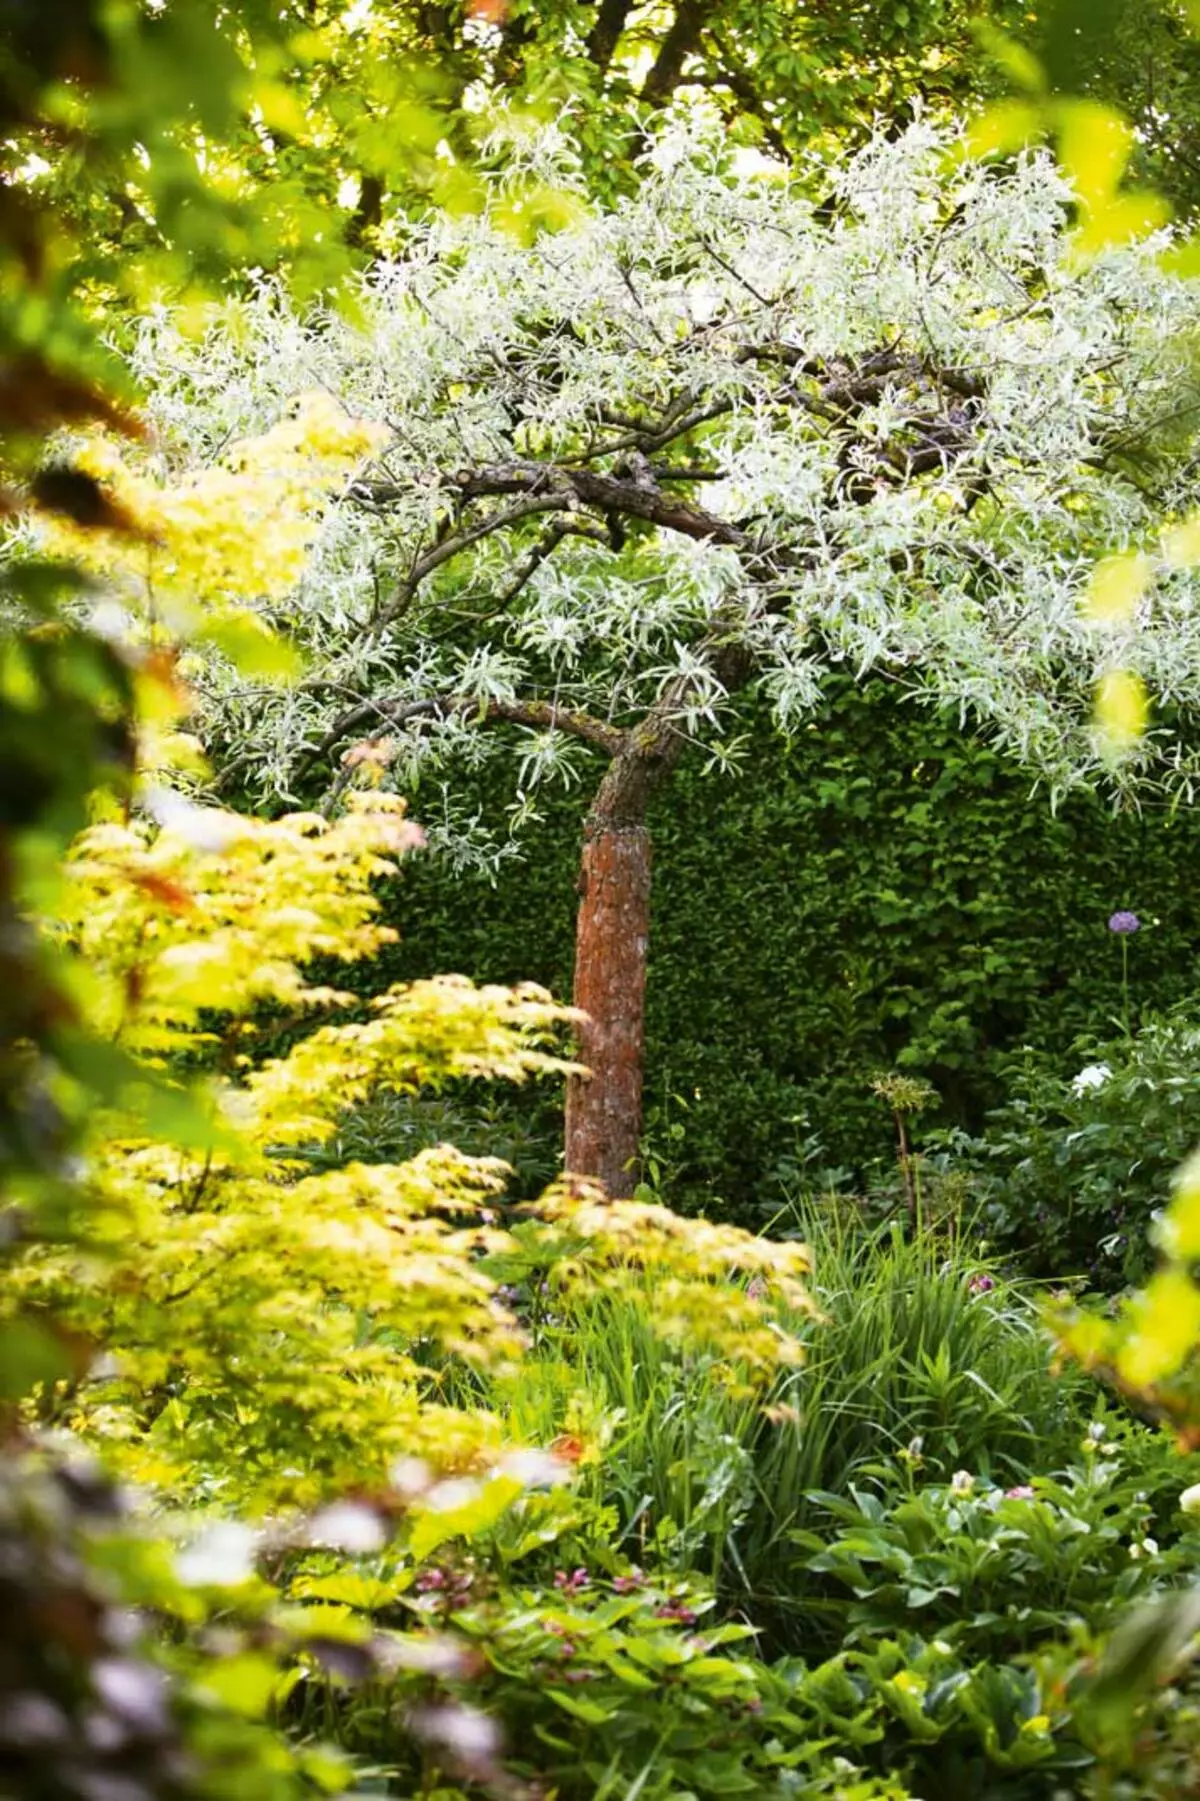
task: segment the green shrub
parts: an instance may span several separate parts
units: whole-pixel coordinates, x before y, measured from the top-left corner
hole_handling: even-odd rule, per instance
[[[570,1801],[756,1796],[765,1801],[958,1801],[967,1792],[990,1801],[1052,1801],[1061,1794],[1107,1796],[1102,1740],[1076,1708],[1084,1659],[1102,1654],[1105,1635],[1133,1601],[1165,1593],[1187,1581],[1197,1546],[1178,1509],[1181,1486],[1196,1469],[1144,1426],[1117,1421],[1081,1435],[1067,1470],[1006,1489],[968,1474],[925,1484],[914,1455],[865,1468],[847,1494],[810,1496],[818,1529],[790,1532],[793,1572],[810,1577],[807,1653],[767,1661],[747,1597],[731,1619],[706,1586],[663,1566],[651,1541],[648,1568],[632,1567],[616,1547],[615,1512],[587,1490],[524,1497],[484,1526],[449,1534],[423,1562],[398,1543],[366,1558],[308,1553],[288,1577],[293,1609],[315,1608],[326,1629],[352,1642],[351,1621],[368,1628],[374,1673],[350,1691],[311,1666],[292,1696],[297,1726],[337,1736],[372,1772],[370,1792],[437,1794],[444,1801],[477,1793],[461,1745],[495,1734],[486,1766]],[[1180,1734],[1187,1705],[1158,1696],[1163,1769],[1180,1770],[1191,1756]],[[446,1749],[427,1735],[422,1750],[400,1728],[432,1711],[446,1718]]]
[[[757,1220],[812,1170],[845,1170],[859,1184],[877,1159],[891,1158],[891,1119],[869,1086],[881,1069],[899,1068],[934,1082],[940,1123],[975,1132],[1002,1097],[1005,1060],[1024,1043],[1074,1074],[1067,1050],[1080,1033],[1105,1031],[1122,1006],[1121,959],[1105,922],[1116,907],[1160,920],[1130,948],[1139,1008],[1164,1010],[1190,990],[1192,947],[1200,936],[1200,897],[1188,877],[1200,832],[1195,812],[1112,817],[1101,799],[1075,794],[1053,811],[1047,794],[1030,794],[1030,776],[946,715],[908,702],[893,686],[831,678],[820,714],[789,744],[748,709],[740,774],[727,779],[686,758],[654,811],[655,870],[647,1022],[647,1143],[674,1202]],[[505,861],[492,873],[455,872],[433,857],[411,859],[398,882],[394,910],[404,939],[384,960],[389,981],[457,968],[485,980],[537,979],[566,997],[572,976],[578,845],[586,792],[539,796],[543,822],[529,828],[522,859]],[[465,802],[503,835],[513,773],[497,763],[458,780]],[[525,1098],[514,1110],[517,1134],[538,1139],[543,1163],[527,1179],[530,1193],[554,1168],[560,1145],[559,1110],[549,1097],[535,1119]],[[411,798],[414,817],[437,818],[440,799],[419,789]]]
[[[1012,1062],[1006,1100],[989,1116],[984,1133],[976,1140],[948,1139],[961,1165],[977,1179],[989,1230],[999,1245],[1020,1252],[1030,1270],[1043,1278],[1082,1276],[1094,1287],[1110,1290],[1145,1277],[1153,1257],[1149,1225],[1169,1196],[1174,1173],[1200,1140],[1200,1027],[1193,1002],[1147,1024],[1134,1036],[1079,1039],[1072,1048],[1072,1075],[1032,1053]]]
[[[829,1209],[796,1218],[796,1229],[814,1247],[814,1293],[825,1318],[804,1324],[805,1365],[778,1376],[767,1400],[738,1393],[704,1358],[672,1351],[651,1331],[654,1297],[574,1303],[556,1316],[534,1313],[535,1349],[516,1378],[490,1395],[518,1432],[546,1442],[558,1432],[578,1431],[604,1448],[592,1471],[593,1494],[616,1511],[616,1548],[635,1561],[706,1577],[765,1630],[770,1646],[835,1649],[810,1601],[815,1589],[793,1535],[816,1516],[813,1491],[847,1492],[861,1471],[919,1441],[928,1474],[947,1478],[962,1465],[1011,1483],[1066,1461],[1077,1446],[1096,1397],[1083,1376],[1055,1377],[1033,1298],[961,1243],[906,1238],[898,1228],[869,1237]]]
[[[1094,1453],[1056,1476],[1045,1475],[1005,1488],[961,1470],[946,1484],[905,1483],[895,1470],[880,1469],[872,1485],[854,1486],[847,1495],[821,1495],[822,1529],[795,1535],[813,1572],[824,1574],[852,1597],[842,1612],[842,1643],[861,1647],[912,1630],[945,1641],[968,1658],[1010,1659],[1058,1636],[1076,1620],[1095,1633],[1112,1627],[1135,1600],[1187,1582],[1197,1546],[1178,1539],[1178,1518],[1159,1525],[1143,1467],[1107,1455],[1104,1441],[1084,1440]],[[1172,1502],[1195,1464],[1178,1461],[1170,1477]],[[1154,1534],[1173,1531],[1172,1543]]]
[[[1069,1780],[1072,1793],[1107,1797],[1109,1773],[1097,1761],[1109,1748],[1090,1714],[1081,1645],[1088,1644],[1092,1666],[1106,1639],[1135,1603],[1185,1588],[1195,1568],[1195,1533],[1180,1530],[1179,1495],[1198,1462],[1179,1458],[1165,1439],[1137,1425],[1093,1426],[1069,1469],[1005,1488],[962,1469],[946,1484],[921,1484],[911,1462],[880,1466],[847,1494],[820,1497],[824,1515],[818,1530],[795,1535],[812,1573],[830,1584],[825,1613],[843,1647],[834,1659],[891,1721],[868,1766],[893,1769],[927,1801],[970,1793],[1014,1798],[1055,1796]],[[1162,1766],[1180,1767],[1179,1716],[1159,1701],[1141,1713],[1143,1725],[1156,1712],[1165,1735]]]

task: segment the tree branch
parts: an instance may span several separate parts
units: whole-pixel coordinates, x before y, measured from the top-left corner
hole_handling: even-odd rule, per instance
[[[531,494],[524,501],[495,513],[444,539],[414,563],[408,575],[398,586],[384,607],[372,620],[368,629],[368,636],[376,636],[406,610],[425,578],[472,544],[525,518],[542,512],[569,510],[574,503],[571,496],[562,490],[553,493]],[[386,499],[393,490],[375,484],[370,490],[373,499]]]
[[[662,493],[654,483],[626,480],[586,468],[547,467],[537,463],[514,460],[460,471],[455,479],[461,493],[468,498],[525,493],[532,495],[553,481],[558,489],[558,504],[562,506],[564,492],[578,503],[642,519],[697,540],[710,540],[745,549],[749,538],[740,527],[676,497]]]
[[[658,55],[645,80],[639,97],[648,106],[660,107],[667,103],[681,79],[686,58],[697,47],[709,8],[708,0],[680,0],[671,24],[662,42]]]
[[[319,744],[309,751],[296,770],[295,779],[299,780],[351,732],[368,723],[398,726],[420,718],[441,720],[470,715],[524,725],[537,730],[562,730],[611,756],[619,755],[626,745],[627,732],[589,715],[545,701],[449,695],[407,699],[365,699],[336,718]]]
[[[693,389],[685,388],[656,416],[641,423],[617,411],[604,415],[622,434],[586,448],[574,461],[548,464],[524,457],[460,469],[451,479],[459,504],[512,497],[512,502],[457,528],[414,558],[408,572],[368,626],[368,636],[377,637],[408,609],[427,577],[474,544],[540,513],[558,514],[555,524],[517,563],[488,618],[505,609],[566,535],[601,537],[619,551],[624,538],[619,521],[632,517],[698,541],[724,544],[748,555],[757,571],[797,565],[798,551],[782,542],[771,549],[741,523],[722,517],[669,490],[670,483],[720,479],[720,471],[697,464],[651,463],[647,457],[734,408],[731,396],[707,401]],[[844,441],[839,454],[846,494],[858,499],[872,499],[878,480],[910,479],[952,466],[972,445],[970,403],[981,384],[965,370],[940,371],[889,343],[855,363],[825,363],[796,346],[773,342],[744,347],[738,356],[745,361],[775,360],[813,384],[807,390],[790,377],[774,393],[776,404],[801,407],[826,420]],[[902,422],[917,440],[876,447],[874,471],[862,468],[853,453],[856,416],[881,397],[896,376],[928,389],[939,384],[966,398],[946,414],[919,412]],[[353,491],[362,502],[384,508],[403,492],[389,482],[361,482]],[[627,464],[604,471],[589,465],[631,451]]]
[[[589,59],[602,76],[607,73],[615,54],[634,0],[600,0],[595,22],[586,41],[586,50]]]

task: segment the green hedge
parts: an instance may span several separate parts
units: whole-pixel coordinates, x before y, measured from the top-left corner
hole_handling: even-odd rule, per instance
[[[955,718],[912,704],[882,681],[860,687],[834,682],[824,711],[789,745],[760,716],[746,719],[752,748],[739,778],[703,774],[700,757],[684,765],[656,804],[654,897],[648,1011],[648,1123],[677,1199],[712,1205],[714,1196],[745,1218],[772,1206],[798,1169],[840,1168],[856,1176],[890,1149],[891,1121],[868,1085],[879,1071],[898,1066],[929,1078],[941,1096],[941,1121],[977,1129],[1000,1094],[1004,1057],[1023,1044],[1063,1056],[1078,1032],[1106,1030],[1121,1006],[1119,946],[1106,929],[1113,909],[1133,908],[1148,924],[1130,944],[1134,1012],[1166,1006],[1190,992],[1200,908],[1190,877],[1200,849],[1200,815],[1159,810],[1113,818],[1100,799],[1075,797],[1055,817],[1024,771],[961,731]],[[456,968],[485,980],[537,979],[565,996],[570,988],[578,831],[587,796],[557,799],[519,862],[503,867],[494,887],[484,877],[454,877],[431,859],[416,859],[398,883],[394,912],[405,937],[388,959],[390,980]],[[495,819],[509,794],[500,770],[479,778],[478,805]],[[557,1124],[546,1102],[547,1159]]]

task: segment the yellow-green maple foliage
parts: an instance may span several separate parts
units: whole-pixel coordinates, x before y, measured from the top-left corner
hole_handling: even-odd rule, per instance
[[[1160,1265],[1144,1286],[1123,1300],[1115,1314],[1102,1314],[1085,1307],[1064,1306],[1056,1323],[1064,1351],[1109,1381],[1175,1430],[1184,1449],[1200,1448],[1200,1254],[1200,1157],[1197,1153],[1178,1173],[1174,1196],[1159,1221],[1155,1232],[1162,1254]]]
[[[301,814],[270,823],[186,806],[175,826],[99,824],[81,838],[68,870],[56,929],[80,951],[79,1000],[96,1026],[152,1064],[207,1056],[217,1067],[192,1086],[208,1131],[188,1148],[150,1133],[136,1083],[127,1100],[94,1119],[87,1148],[78,1243],[30,1251],[17,1291],[107,1351],[98,1375],[44,1403],[79,1432],[122,1448],[126,1471],[153,1482],[195,1483],[258,1507],[310,1502],[339,1489],[382,1483],[395,1457],[418,1454],[437,1467],[484,1468],[504,1449],[500,1423],[484,1411],[446,1406],[440,1390],[446,1367],[500,1367],[522,1354],[522,1332],[482,1263],[516,1246],[496,1217],[504,1167],[441,1145],[404,1163],[315,1167],[346,1110],[383,1089],[405,1092],[460,1076],[521,1080],[569,1068],[553,1041],[571,1016],[537,988],[502,989],[448,978],[387,990],[356,1017],[313,1026],[284,1057],[251,1062],[255,1009],[276,1002],[298,1017],[351,1005],[354,998],[304,975],[311,958],[362,959],[393,935],[379,920],[375,885],[415,836],[394,796],[363,794],[336,823]],[[799,1352],[773,1315],[776,1303],[803,1304],[804,1251],[632,1202],[615,1204],[564,1183],[534,1209],[558,1285],[611,1288],[652,1275],[660,1329],[716,1352],[746,1381]],[[743,1276],[766,1278],[765,1293],[748,1295]]]
[[[270,823],[190,808],[174,829],[100,824],[82,837],[68,871],[57,929],[79,950],[79,998],[94,1026],[151,1062],[214,1050],[229,1070],[202,1078],[190,1104],[209,1121],[207,1140],[188,1148],[148,1135],[137,1093],[94,1120],[86,1149],[79,1245],[31,1253],[20,1276],[25,1298],[51,1305],[60,1321],[106,1347],[112,1374],[70,1398],[65,1416],[85,1432],[128,1444],[127,1467],[146,1478],[181,1479],[185,1469],[223,1469],[259,1498],[308,1500],[328,1486],[380,1477],[397,1452],[419,1450],[449,1461],[471,1457],[494,1436],[490,1421],[436,1408],[436,1381],[418,1372],[418,1349],[487,1364],[515,1354],[520,1339],[476,1261],[491,1245],[490,1205],[503,1181],[498,1165],[441,1148],[398,1167],[353,1166],[309,1174],[309,1163],[347,1108],[381,1086],[403,1091],[458,1075],[523,1077],[563,1066],[545,1043],[563,1014],[543,993],[438,981],[381,995],[365,1020],[317,1027],[286,1056],[247,1069],[247,1015],[268,1001],[305,1014],[354,998],[304,978],[313,957],[361,958],[394,935],[378,922],[374,884],[412,835],[395,800],[370,796],[335,824],[305,814]]]
[[[261,435],[231,444],[209,463],[179,473],[159,451],[132,456],[110,433],[81,437],[71,445],[73,468],[97,482],[108,512],[83,524],[59,511],[42,511],[36,524],[40,548],[96,576],[128,607],[134,636],[215,644],[247,673],[272,677],[295,673],[295,659],[287,645],[276,639],[254,605],[287,594],[301,576],[329,505],[357,469],[387,439],[387,428],[351,417],[331,396],[319,393],[299,396],[286,416]]]
[[[565,1031],[574,1016],[537,988],[478,987],[453,977],[391,989],[365,1004],[311,973],[366,959],[396,935],[381,919],[378,886],[421,839],[394,795],[355,794],[338,820],[302,813],[267,822],[196,804],[156,779],[195,749],[177,729],[188,700],[180,679],[189,640],[212,638],[234,621],[233,639],[271,644],[251,608],[294,581],[331,495],[373,448],[374,434],[320,399],[209,468],[175,481],[119,459],[99,440],[80,451],[113,509],[110,530],[82,532],[60,519],[43,523],[44,539],[85,563],[127,606],[142,721],[141,817],[102,801],[43,908],[82,1027],[125,1057],[125,1077],[87,1123],[74,1217],[57,1243],[31,1245],[16,1265],[0,1307],[50,1316],[96,1354],[81,1381],[44,1388],[35,1406],[118,1455],[127,1474],[262,1510],[383,1484],[396,1457],[422,1457],[433,1469],[489,1469],[504,1452],[502,1424],[484,1410],[449,1404],[446,1375],[501,1367],[522,1355],[522,1331],[488,1271],[488,1259],[518,1250],[497,1214],[506,1174],[500,1163],[439,1146],[401,1164],[336,1163],[331,1143],[346,1112],[382,1091],[409,1093],[457,1078],[523,1079],[566,1072]],[[562,1183],[534,1209],[539,1257],[560,1286],[652,1285],[659,1327],[724,1359],[733,1380],[758,1381],[800,1349],[773,1315],[803,1303],[804,1252]],[[264,1009],[282,1010],[294,1042],[282,1057],[254,1055]]]

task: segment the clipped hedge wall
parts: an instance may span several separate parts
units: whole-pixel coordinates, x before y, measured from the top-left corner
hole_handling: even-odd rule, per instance
[[[775,1204],[788,1178],[833,1167],[858,1174],[891,1149],[891,1120],[870,1090],[871,1077],[896,1066],[929,1078],[941,1097],[941,1121],[976,1128],[1000,1095],[1004,1056],[1023,1044],[1063,1057],[1076,1033],[1106,1030],[1121,1008],[1120,952],[1106,925],[1113,909],[1133,908],[1148,924],[1130,943],[1134,1013],[1171,1004],[1190,992],[1200,928],[1200,898],[1189,875],[1200,859],[1200,813],[1112,815],[1099,798],[1075,797],[1054,817],[1024,771],[960,730],[957,719],[908,702],[886,683],[831,682],[826,708],[794,743],[784,743],[761,715],[745,720],[752,747],[739,778],[703,774],[700,757],[685,763],[655,806],[655,880],[648,1007],[648,1128],[679,1200],[712,1206],[715,1197],[747,1219]],[[496,880],[454,877],[432,860],[415,859],[397,884],[396,919],[405,937],[388,959],[389,980],[454,969],[490,980],[537,979],[565,996],[570,988],[578,836],[587,795],[557,799],[520,863],[507,864]],[[496,818],[509,793],[501,770],[481,777],[478,803]],[[546,1103],[547,1156],[558,1124]]]

